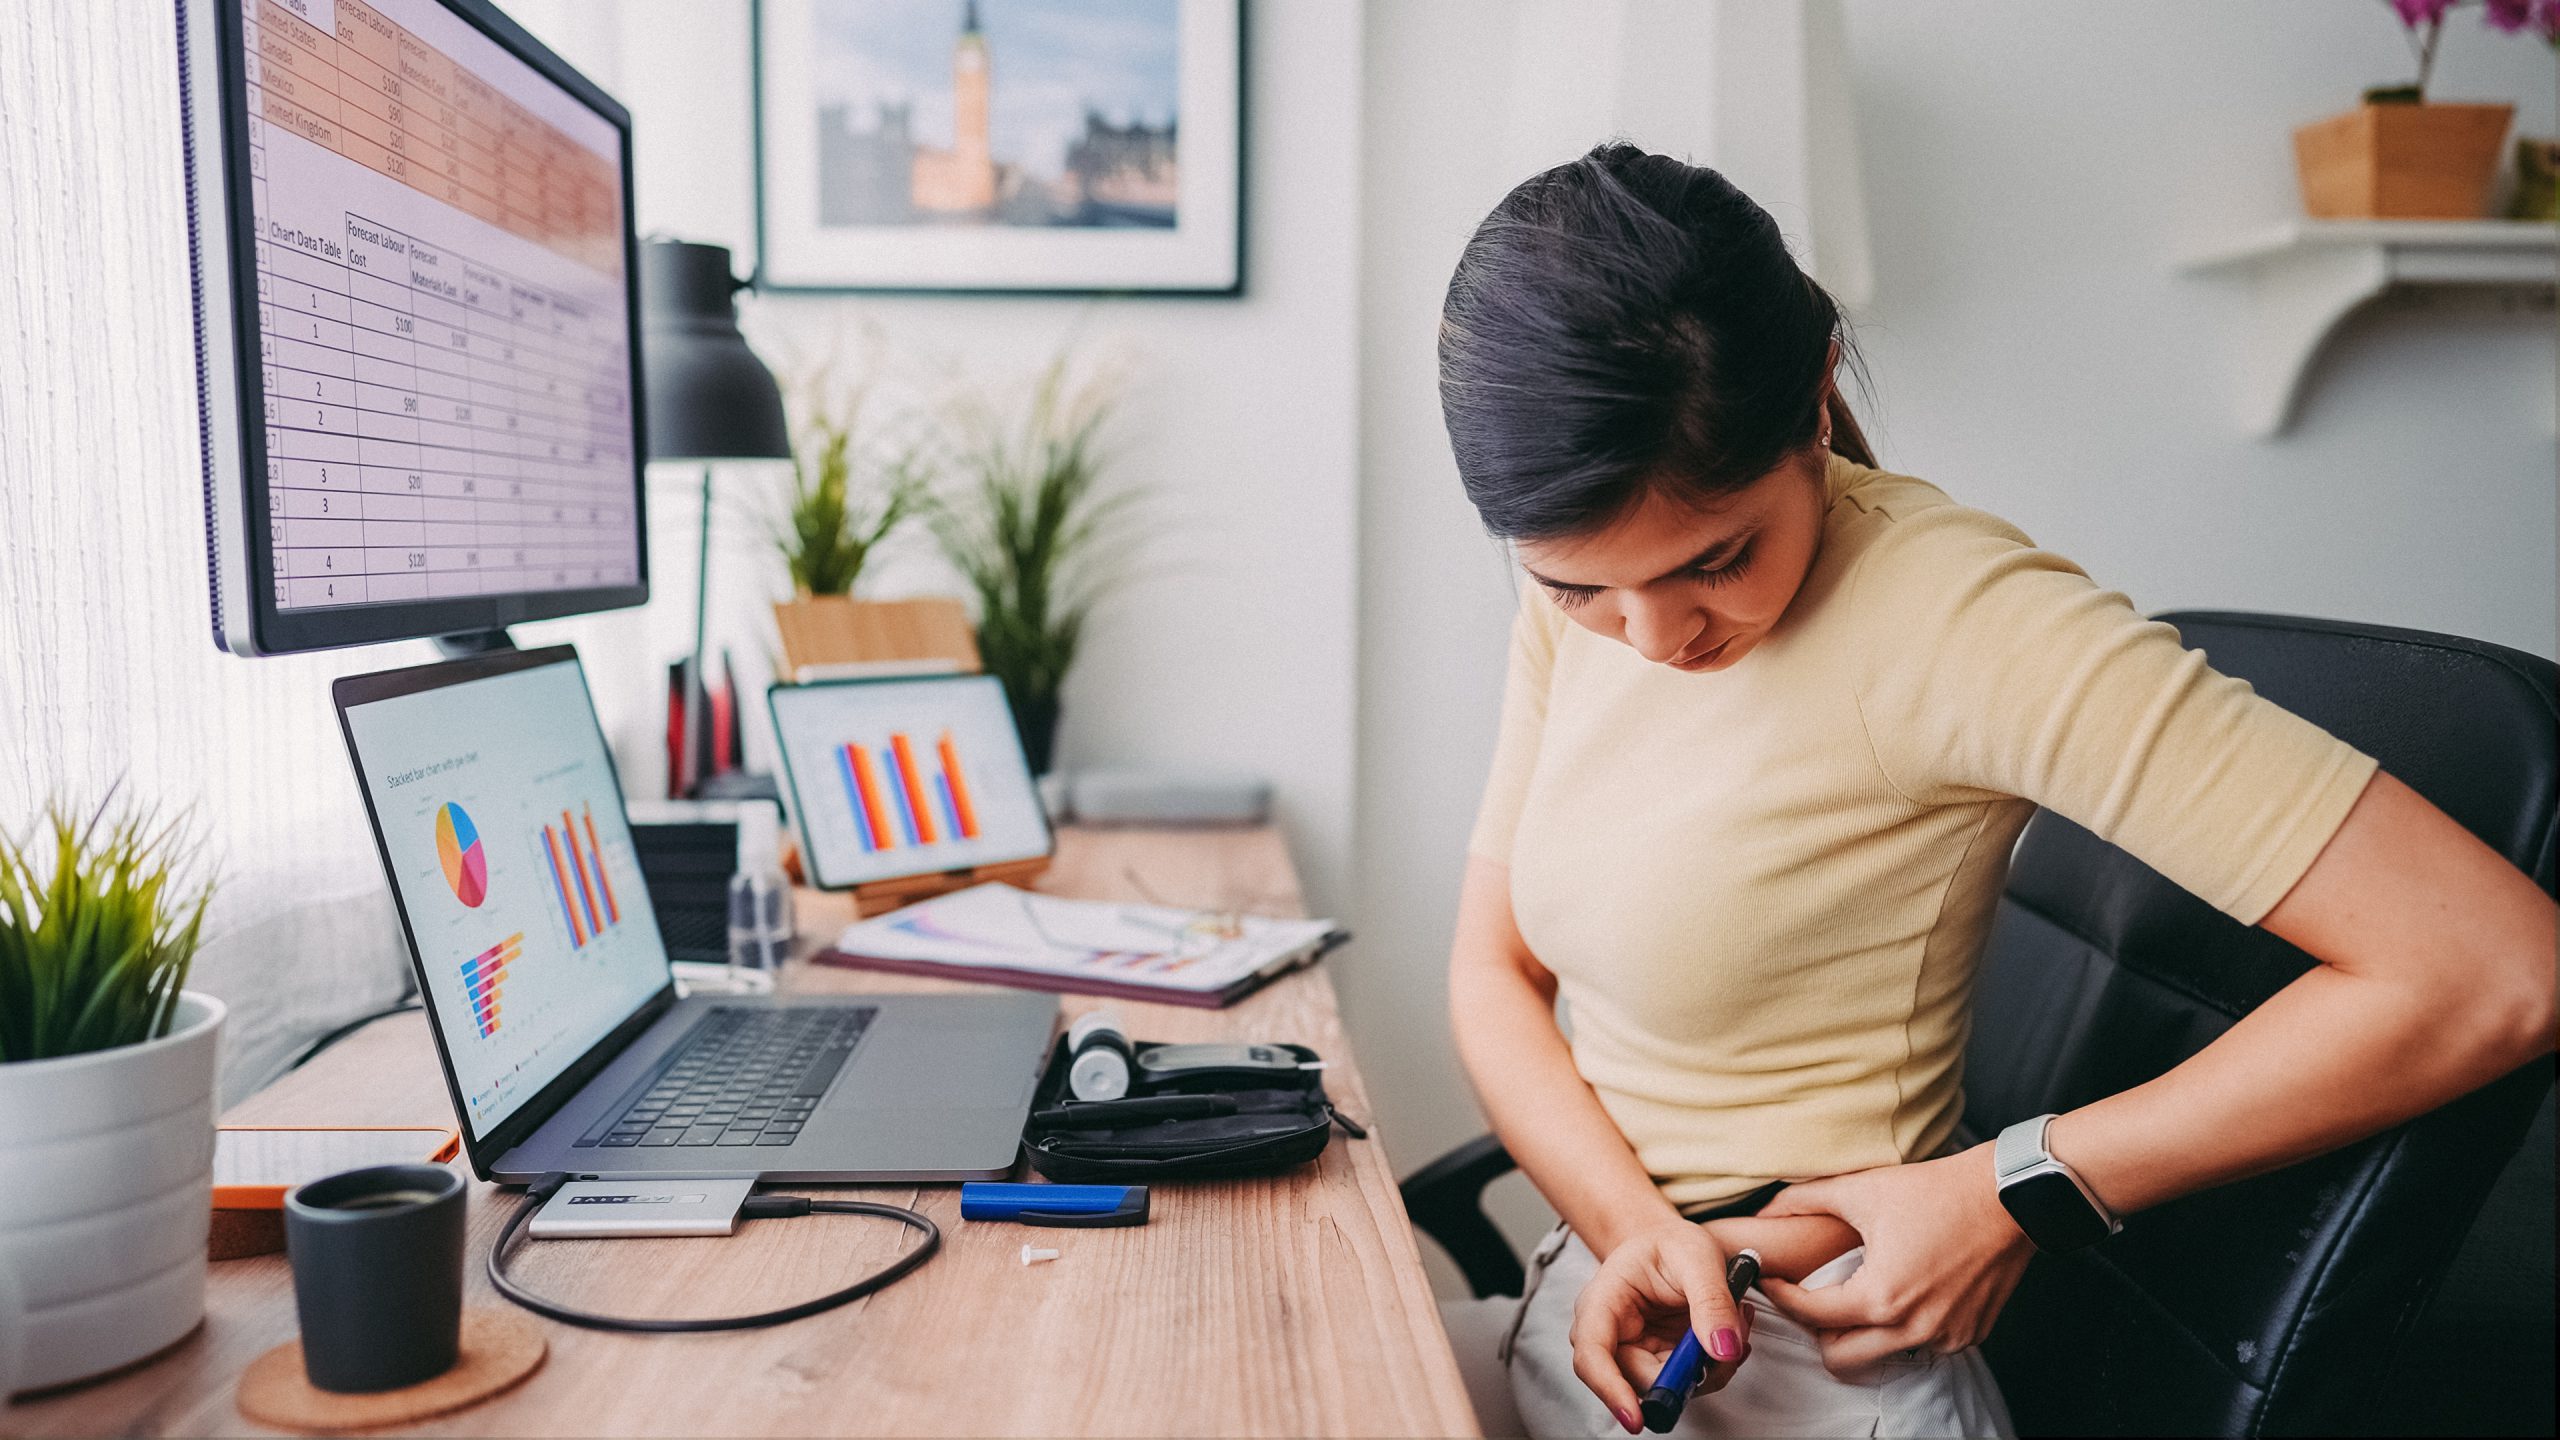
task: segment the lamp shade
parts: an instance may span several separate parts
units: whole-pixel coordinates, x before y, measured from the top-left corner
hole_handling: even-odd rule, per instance
[[[742,283],[733,278],[726,247],[652,238],[641,247],[642,351],[649,460],[788,459],[791,452],[778,383],[749,348],[738,328],[733,296]]]

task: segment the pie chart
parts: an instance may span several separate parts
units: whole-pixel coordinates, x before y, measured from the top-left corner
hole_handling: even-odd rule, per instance
[[[478,907],[486,898],[488,886],[487,865],[483,845],[471,817],[457,804],[447,803],[439,808],[436,817],[436,844],[444,875],[457,898],[467,907]]]

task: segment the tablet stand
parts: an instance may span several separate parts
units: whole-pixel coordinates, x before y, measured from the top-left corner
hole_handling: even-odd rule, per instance
[[[977,866],[965,869],[865,883],[851,887],[858,918],[867,918],[923,900],[988,882],[1003,882],[1026,888],[1049,867],[1050,858],[1043,856],[1028,859]]]

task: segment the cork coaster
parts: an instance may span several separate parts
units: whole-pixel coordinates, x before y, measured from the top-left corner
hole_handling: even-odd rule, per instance
[[[548,1349],[541,1331],[530,1319],[510,1309],[474,1307],[463,1314],[458,1363],[443,1374],[410,1387],[364,1394],[341,1394],[316,1389],[306,1378],[299,1338],[259,1355],[242,1376],[236,1397],[239,1410],[247,1419],[276,1427],[315,1432],[332,1432],[408,1423],[466,1407],[514,1386],[541,1365]]]

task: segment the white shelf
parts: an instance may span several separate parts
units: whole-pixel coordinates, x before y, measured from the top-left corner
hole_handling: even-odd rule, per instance
[[[2560,277],[2560,227],[2547,222],[2495,220],[2462,221],[2298,220],[2283,223],[2181,262],[2183,272],[2236,284],[2246,291],[2237,398],[2240,423],[2249,435],[2263,439],[2281,433],[2294,417],[2304,376],[2324,340],[2350,312],[2395,286],[2499,288],[2549,300]]]

